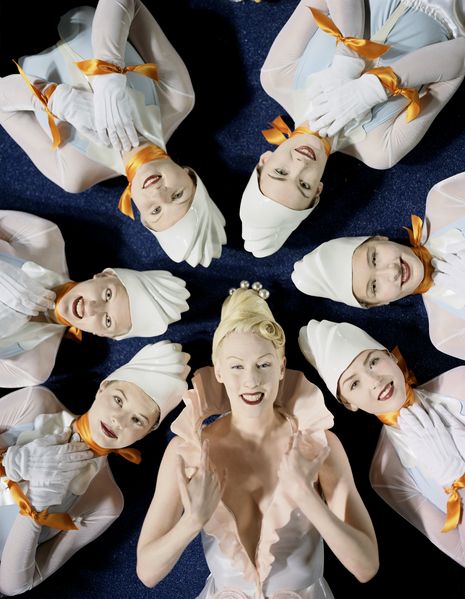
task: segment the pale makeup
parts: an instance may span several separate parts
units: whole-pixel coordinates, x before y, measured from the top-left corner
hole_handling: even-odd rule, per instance
[[[58,305],[58,311],[69,323],[83,331],[106,337],[114,337],[127,333],[131,327],[130,306],[129,297],[126,289],[118,277],[108,272],[103,272],[97,274],[91,279],[79,283],[67,293],[63,297]]]
[[[129,446],[146,436],[158,421],[160,413],[159,408],[155,401],[136,384],[130,382],[117,380],[115,381],[103,381],[98,390],[94,401],[88,412],[90,430],[93,441],[105,449],[117,449]]]
[[[173,226],[186,214],[192,203],[195,194],[196,188],[187,168],[181,167],[169,158],[149,162],[139,167],[131,184],[131,196],[140,214],[143,225],[154,231],[163,231]]]
[[[262,193],[269,198],[289,208],[296,210],[308,209],[317,205],[323,186],[321,179],[326,165],[327,159],[324,147],[320,139],[314,135],[303,134],[288,139],[277,147],[273,152],[269,151],[261,155],[258,166],[260,171],[259,178],[259,186]]]
[[[357,247],[352,256],[352,286],[354,295],[360,303],[370,306],[384,305],[412,294],[422,281],[424,276],[424,268],[422,262],[409,247],[394,242],[385,237],[373,237]]]
[[[394,358],[387,351],[379,350],[366,350],[358,355],[340,377],[338,383],[338,395],[344,404],[353,411],[360,409],[371,414],[380,414],[399,410],[404,404],[406,399],[405,380],[402,372]]]
[[[279,382],[283,379],[285,367],[285,358],[280,358],[275,347],[271,341],[253,333],[232,332],[222,340],[215,363],[215,372],[217,380],[224,384],[230,402],[233,415],[239,415],[246,418],[259,418],[266,411],[270,410],[278,394]]]

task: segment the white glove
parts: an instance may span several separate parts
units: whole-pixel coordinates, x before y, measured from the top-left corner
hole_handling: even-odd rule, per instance
[[[50,434],[21,446],[10,446],[4,456],[3,460],[6,476],[10,479],[17,482],[24,480],[40,484],[61,482],[62,478],[67,478],[68,474],[73,478],[79,470],[87,465],[87,461],[94,458],[93,453],[84,442],[66,442],[72,432],[68,430],[60,434]]]
[[[446,258],[441,260],[439,259],[433,258],[432,265],[435,270],[432,276],[434,284],[454,292],[460,296],[465,298],[465,250],[459,251],[461,252],[447,254]]]
[[[415,404],[409,408],[402,408],[397,423],[400,429],[406,436],[409,448],[413,451],[420,469],[424,474],[438,483],[442,487],[450,486],[454,481],[465,473],[465,462],[458,451],[450,432],[433,409],[428,413],[422,406]]]
[[[92,84],[94,95],[95,123],[100,140],[105,146],[110,146],[119,151],[123,150],[128,151],[133,147],[137,147],[139,143],[138,135],[134,126],[132,112],[132,101],[126,87],[127,81],[125,75],[116,73],[101,75],[95,75],[92,79]]]
[[[94,108],[93,93],[75,89],[67,84],[59,84],[51,96],[48,103],[48,108],[57,118],[70,124],[80,133],[95,143],[99,143],[99,138],[96,129],[94,118]]]
[[[60,480],[50,481],[30,481],[27,494],[32,504],[37,511],[41,511],[47,507],[54,505],[60,505],[68,494],[71,483],[76,474],[75,472],[62,472]]]
[[[437,402],[436,401],[432,407],[427,406],[428,414],[432,408],[436,411],[445,425],[448,429],[457,449],[464,460],[465,460],[465,421],[460,418],[460,417],[453,414],[443,405]]]
[[[43,312],[54,307],[55,293],[45,288],[35,280],[27,275],[21,268],[0,260],[0,302],[23,315],[30,316],[37,316],[39,312]]]
[[[312,109],[307,115],[311,129],[319,132],[321,136],[333,136],[352,120],[364,115],[374,106],[387,100],[387,94],[382,84],[375,75],[365,74],[359,78],[349,81],[328,93],[322,93],[314,99]]]
[[[330,67],[316,73],[311,76],[311,81],[307,91],[309,99],[313,99],[322,93],[328,93],[344,84],[348,81],[354,79],[359,78],[365,67],[365,61],[361,58],[338,55],[336,54]]]

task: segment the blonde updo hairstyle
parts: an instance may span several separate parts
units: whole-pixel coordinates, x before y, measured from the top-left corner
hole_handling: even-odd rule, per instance
[[[223,303],[220,322],[213,336],[212,359],[213,365],[216,362],[222,341],[227,336],[232,333],[254,333],[272,342],[277,351],[278,357],[283,360],[285,353],[285,335],[283,329],[276,321],[265,299],[259,296],[257,292],[251,289],[238,288]]]

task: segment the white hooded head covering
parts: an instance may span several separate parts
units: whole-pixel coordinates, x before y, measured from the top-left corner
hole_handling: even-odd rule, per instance
[[[306,294],[330,299],[341,302],[354,307],[363,307],[354,296],[352,289],[352,257],[355,249],[370,237],[347,237],[335,239],[324,243],[295,263],[291,278],[298,289]]]
[[[159,424],[169,412],[175,408],[180,402],[183,394],[188,388],[186,381],[187,376],[190,371],[188,364],[190,355],[182,351],[182,345],[164,340],[153,344],[146,345],[126,364],[116,370],[107,377],[104,381],[112,381],[116,380],[129,382],[137,385],[159,406],[160,414]]]
[[[126,333],[114,338],[119,340],[131,337],[150,337],[160,335],[166,331],[169,324],[181,319],[181,313],[189,309],[186,301],[190,294],[185,286],[185,281],[173,276],[170,272],[157,270],[147,271],[138,271],[121,268],[108,268],[103,271],[116,275],[125,287],[129,297],[131,324],[131,329]]]
[[[194,267],[200,264],[205,267],[209,266],[212,259],[221,257],[222,247],[226,242],[225,220],[222,214],[210,197],[200,177],[195,172],[196,180],[196,191],[191,206],[185,215],[176,223],[166,230],[158,232],[150,230],[157,239],[165,253],[174,261],[178,263],[184,260],[189,264]]]
[[[244,248],[258,258],[269,256],[279,250],[290,235],[299,225],[314,209],[316,205],[305,210],[293,210],[269,198],[262,193],[259,186],[259,175],[257,169],[255,168],[243,193],[240,208],[240,216],[242,223],[242,236],[244,240]]]
[[[310,320],[307,326],[300,329],[298,341],[301,351],[312,366],[314,366],[332,394],[337,398],[338,381],[342,374],[359,354],[367,350],[386,350],[386,348],[375,340],[364,331],[358,327],[349,323],[338,323],[327,321]]]

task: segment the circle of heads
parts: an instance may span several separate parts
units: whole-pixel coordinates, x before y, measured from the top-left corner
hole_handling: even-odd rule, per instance
[[[242,280],[240,283],[240,289],[250,289],[256,292],[262,299],[266,300],[270,297],[270,292],[266,289],[263,286],[259,281],[255,281],[251,286],[248,280]],[[237,288],[229,288],[229,295],[232,295]]]

